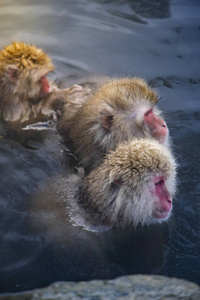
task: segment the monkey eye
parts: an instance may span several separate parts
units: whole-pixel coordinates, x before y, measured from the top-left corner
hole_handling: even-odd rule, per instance
[[[164,180],[162,179],[155,183],[156,186],[161,185],[165,184],[164,183]]]
[[[152,108],[146,112],[145,115],[146,116],[147,116],[152,112]]]

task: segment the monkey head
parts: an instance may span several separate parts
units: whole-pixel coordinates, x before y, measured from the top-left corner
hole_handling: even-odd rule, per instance
[[[13,42],[13,43],[3,48],[3,49],[0,53],[0,84],[2,92],[1,93],[9,94],[14,95],[19,95],[21,99],[29,99],[44,95],[45,94],[50,92],[50,85],[46,76],[48,73],[54,69],[54,67],[50,59],[44,51],[32,45],[21,42]]]
[[[169,218],[172,208],[172,199],[175,193],[176,187],[176,164],[175,160],[170,152],[166,147],[155,140],[143,139],[134,139],[130,142],[125,142],[119,145],[116,150],[107,155],[104,161],[99,167],[95,169],[84,178],[83,190],[87,195],[81,203],[85,210],[88,210],[93,220],[100,220],[100,223],[111,227],[116,226],[123,227],[129,225],[137,226],[138,223],[147,224],[161,222]]]
[[[146,138],[154,138],[163,143],[166,139],[168,134],[168,130],[165,122],[159,117],[160,112],[155,105],[158,103],[158,97],[155,90],[151,89],[143,79],[137,78],[123,78],[125,79],[115,80],[109,82],[100,88],[94,96],[86,104],[86,110],[88,113],[88,124],[90,121],[89,132],[96,132],[97,122],[99,123],[99,133],[101,132],[103,136],[108,136],[107,141],[104,137],[100,143],[104,143],[104,141],[116,145],[116,143],[132,139],[133,137]],[[91,114],[91,110],[95,111],[94,107],[96,107],[96,114],[92,121]],[[114,149],[114,146],[111,146],[110,149]],[[96,125],[94,121],[96,118]],[[110,147],[106,146],[104,147],[108,148]],[[98,138],[95,134],[96,139]]]
[[[124,141],[128,141],[135,137],[138,138],[150,138],[158,140],[161,143],[167,144],[168,136],[168,129],[166,124],[160,115],[161,113],[157,107],[158,97],[155,91],[142,79],[133,77],[135,78],[127,78],[111,80],[104,84],[75,111],[71,118],[69,110],[64,111],[57,125],[58,131],[66,142],[72,142],[72,148],[81,160],[81,164],[86,168],[96,161],[110,150],[114,150],[117,144]]]

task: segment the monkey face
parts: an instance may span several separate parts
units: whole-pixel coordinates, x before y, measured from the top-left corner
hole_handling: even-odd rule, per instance
[[[46,77],[47,73],[48,73],[54,69],[54,67],[51,60],[43,50],[36,47],[30,44],[26,44],[22,42],[14,42],[4,48],[0,53],[1,78],[5,78],[1,81],[6,84],[6,88],[9,95],[9,89],[10,91],[10,98],[17,94],[20,98],[27,100],[35,97],[42,96],[50,91],[50,86],[48,81]]]
[[[111,151],[106,157],[104,164],[92,172],[88,175],[89,183],[88,190],[93,198],[98,199],[95,203],[102,202],[106,210],[105,216],[109,215],[110,222],[113,224],[117,223],[119,226],[132,225],[136,226],[139,223],[148,224],[167,220],[170,215],[172,208],[172,199],[175,193],[176,163],[169,150],[157,141],[150,139],[133,139],[132,141],[119,144],[115,151]]]
[[[85,128],[91,133],[91,139],[98,142],[105,149],[114,149],[118,143],[130,140],[135,137],[140,138],[152,138],[157,140],[161,143],[163,143],[167,140],[168,134],[168,129],[166,123],[160,116],[160,112],[155,105],[158,100],[156,93],[144,82],[136,78],[132,79],[127,79],[112,82],[106,85],[101,89],[87,102],[82,111],[83,112]]]

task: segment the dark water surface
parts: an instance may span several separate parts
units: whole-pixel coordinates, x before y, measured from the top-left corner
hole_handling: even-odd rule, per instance
[[[157,88],[162,99],[159,105],[164,111],[173,141],[173,147],[179,163],[179,191],[174,202],[173,216],[167,224],[152,226],[134,231],[131,227],[124,230],[113,230],[98,234],[73,227],[65,220],[64,206],[57,203],[42,203],[32,196],[46,182],[61,172],[69,170],[68,159],[56,133],[49,131],[30,133],[21,142],[15,135],[0,139],[0,169],[1,173],[0,190],[0,292],[12,292],[44,286],[56,280],[87,280],[95,278],[113,278],[120,275],[140,273],[161,274],[190,280],[200,284],[200,98],[200,2],[196,0],[145,0],[106,0],[48,0],[42,1],[0,0],[0,47],[12,40],[21,40],[33,43],[47,51],[52,57],[57,69],[52,77],[69,85],[82,77],[95,74],[117,76],[141,76],[150,81],[153,86]]]

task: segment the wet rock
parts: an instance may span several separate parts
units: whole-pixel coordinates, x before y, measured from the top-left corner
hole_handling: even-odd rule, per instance
[[[133,275],[131,276],[126,276],[120,277],[114,280],[95,280],[88,282],[81,282],[77,283],[73,282],[56,282],[46,288],[29,291],[21,293],[11,294],[5,294],[0,296],[0,300],[40,300],[44,299],[53,300],[65,300],[63,299],[76,300],[82,299],[95,300],[101,299],[108,300],[116,299],[125,300],[144,300],[150,300],[154,299],[159,300],[188,300],[196,300],[200,299],[200,288],[197,284],[184,280],[174,278],[170,278],[162,276],[142,275]]]
[[[163,86],[167,87],[168,88],[174,88],[179,85],[183,86],[187,86],[198,85],[200,84],[200,79],[196,78],[183,78],[172,76],[168,76],[170,77],[158,77],[151,79],[149,83],[152,87],[157,88]]]

